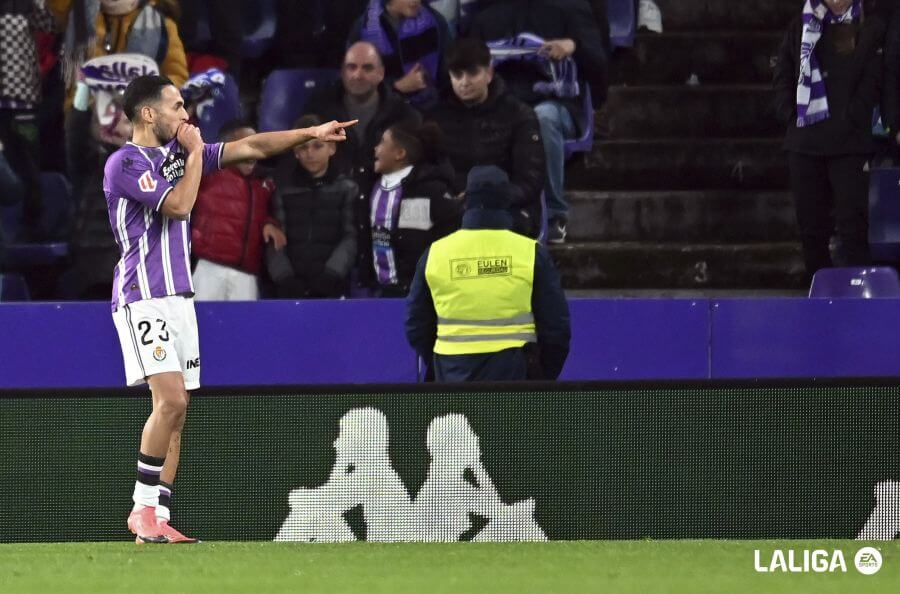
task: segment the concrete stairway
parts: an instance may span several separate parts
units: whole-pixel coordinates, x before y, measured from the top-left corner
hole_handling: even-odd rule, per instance
[[[787,23],[802,3],[791,0],[758,0],[751,4],[717,0],[656,0],[663,13],[665,34],[639,33],[634,49],[614,56],[609,101],[598,114],[598,131],[602,136],[591,154],[576,156],[568,166],[566,183],[571,206],[568,243],[552,248],[567,289],[796,289],[803,285],[803,271],[795,219],[787,187],[786,161],[780,148],[782,132],[772,113],[771,62]]]

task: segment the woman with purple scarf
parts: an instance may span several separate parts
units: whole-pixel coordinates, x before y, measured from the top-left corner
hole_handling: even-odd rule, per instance
[[[882,74],[882,49],[886,27],[884,21],[861,0],[806,0],[802,11],[788,27],[776,61],[774,77],[776,113],[787,127],[783,149],[787,150],[791,185],[800,232],[807,275],[810,279],[818,269],[833,266],[829,245],[835,231],[839,241],[839,265],[858,266],[870,264],[868,240],[868,164],[876,148],[871,133],[874,109],[879,99]]]
[[[443,16],[420,0],[371,0],[365,12],[352,29],[348,41],[348,46],[358,41],[368,41],[377,48],[382,57],[385,68],[385,81],[419,109],[427,109],[435,104],[439,91],[446,86],[448,78],[444,57],[445,50],[450,40],[449,28]]]

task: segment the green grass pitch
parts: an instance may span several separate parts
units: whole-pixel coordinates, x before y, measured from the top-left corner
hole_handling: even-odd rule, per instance
[[[139,546],[129,543],[0,544],[0,593],[38,593],[43,594],[125,592],[239,592],[246,593],[289,592],[440,593],[447,592],[512,593],[599,592],[655,594],[668,592],[853,593],[900,592],[900,541],[872,544],[882,552],[884,566],[873,576],[860,575],[854,565],[854,554],[864,544],[846,541],[633,541],[522,543],[381,544],[369,543],[325,544],[255,543],[214,542],[179,546]],[[847,573],[756,573],[753,549],[759,549],[766,565],[774,549],[842,549],[847,562]]]

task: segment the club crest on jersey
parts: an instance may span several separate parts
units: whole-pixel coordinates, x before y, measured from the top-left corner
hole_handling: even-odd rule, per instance
[[[150,171],[145,171],[140,177],[138,181],[139,188],[143,192],[150,193],[155,191],[157,187],[157,181],[153,177]]]
[[[164,178],[172,185],[176,184],[184,175],[185,165],[186,160],[184,154],[180,152],[170,152],[165,159],[161,167],[161,172]]]
[[[153,355],[154,359],[160,362],[165,360],[167,354],[165,350],[161,346],[157,346],[153,351]]]

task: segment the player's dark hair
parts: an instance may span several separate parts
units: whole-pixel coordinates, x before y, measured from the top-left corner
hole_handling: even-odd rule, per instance
[[[162,88],[175,85],[168,77],[157,75],[145,75],[136,78],[130,82],[124,93],[124,98],[123,102],[125,115],[128,119],[134,122],[141,108],[149,103],[160,100]]]
[[[446,56],[447,67],[450,72],[459,72],[472,70],[481,67],[489,67],[491,64],[491,54],[486,44],[482,40],[471,38],[462,38],[457,40],[448,48]]]
[[[436,123],[430,121],[420,125],[414,125],[406,122],[393,125],[389,129],[393,141],[405,149],[407,156],[407,162],[412,165],[418,165],[424,162],[435,164],[439,162],[443,155],[442,149],[443,137],[440,129]]]
[[[231,138],[232,135],[238,130],[245,128],[255,129],[251,121],[244,118],[238,118],[229,121],[222,125],[219,131],[218,136],[219,141],[225,141]]]

